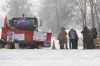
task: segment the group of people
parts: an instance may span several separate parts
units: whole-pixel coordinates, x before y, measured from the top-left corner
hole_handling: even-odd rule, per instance
[[[96,48],[96,43],[97,33],[96,28],[92,28],[90,31],[87,27],[84,27],[83,31],[81,32],[83,36],[83,48],[86,49],[92,49]],[[79,40],[77,32],[72,28],[68,33],[69,39],[69,49],[78,49],[78,38]],[[60,46],[60,49],[65,49],[65,46],[67,50],[68,49],[67,42],[67,32],[65,30],[67,29],[65,27],[61,27],[61,30],[60,30],[58,38]]]
[[[87,27],[84,27],[83,31],[81,32],[83,35],[83,45],[84,49],[95,49],[96,48],[96,44],[97,32],[96,28],[92,28],[90,31]]]
[[[78,49],[78,36],[76,31],[72,28],[69,32],[68,34],[69,38],[69,48],[72,49]],[[67,29],[65,27],[61,27],[61,31],[59,33],[59,37],[58,38],[60,46],[60,49],[64,49],[65,48],[64,44],[65,46],[66,44],[66,49],[68,49],[67,42],[67,32],[65,30]]]

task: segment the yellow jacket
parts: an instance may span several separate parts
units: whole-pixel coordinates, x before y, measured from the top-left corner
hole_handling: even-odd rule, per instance
[[[62,40],[67,41],[67,35],[66,37],[67,33],[65,30],[61,30],[59,37],[60,39],[58,40]]]

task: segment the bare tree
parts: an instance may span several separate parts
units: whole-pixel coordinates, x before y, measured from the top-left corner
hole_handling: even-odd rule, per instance
[[[32,11],[30,10],[31,8],[31,3],[28,2],[28,0],[9,0],[5,3],[7,3],[7,6],[6,4],[4,10],[7,12],[10,17],[18,17],[22,15],[23,13],[27,16],[32,16]]]
[[[98,26],[98,31],[100,35],[100,27],[99,18],[98,14],[99,14],[97,9],[98,7],[97,2],[98,4],[97,0],[96,1],[96,3],[94,3],[94,7],[96,18]]]
[[[76,6],[77,4],[81,13],[80,16],[81,14],[83,25],[83,29],[87,24],[87,0],[73,0],[76,4]]]
[[[50,26],[51,25],[51,27],[49,27],[49,28],[52,32],[56,34],[63,25],[65,27],[68,28],[70,23],[72,26],[76,20],[77,21],[78,20],[74,18],[78,18],[76,16],[77,13],[74,11],[77,10],[75,6],[75,2],[74,4],[73,0],[44,0],[44,6],[42,10],[41,11],[43,12],[40,12],[40,15],[43,20],[45,20],[45,22],[48,28],[48,25]]]

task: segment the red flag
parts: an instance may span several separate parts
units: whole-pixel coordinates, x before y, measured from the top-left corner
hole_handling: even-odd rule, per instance
[[[4,21],[4,27],[6,27],[7,21],[7,16],[6,14]]]

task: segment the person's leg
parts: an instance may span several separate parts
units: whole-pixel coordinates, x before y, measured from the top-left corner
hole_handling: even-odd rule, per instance
[[[75,43],[75,49],[78,49],[78,40],[76,40]]]
[[[76,49],[78,49],[78,41],[76,41]]]
[[[77,42],[74,38],[72,41],[72,43],[73,49],[77,49]]]
[[[87,48],[85,41],[83,44],[83,48],[86,49],[86,46]]]
[[[67,42],[66,43],[66,49],[68,49]]]
[[[64,49],[64,42],[62,45],[62,49]]]
[[[96,39],[93,39],[93,43],[95,49],[96,47]]]
[[[73,38],[72,41],[72,49],[75,49],[75,43]]]
[[[60,49],[64,49],[64,44],[60,44]]]
[[[61,39],[60,44],[60,49],[64,49],[64,43]]]
[[[70,44],[72,44],[72,40],[70,38],[69,41],[69,45],[70,49],[72,49],[72,45]]]
[[[60,50],[62,47],[60,43],[60,45]]]
[[[74,49],[77,49],[77,42],[75,42],[74,45]]]
[[[60,50],[62,47],[61,41],[60,40],[59,44],[60,42]]]

